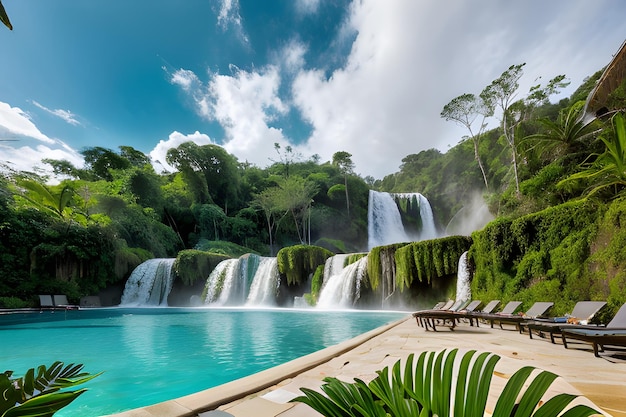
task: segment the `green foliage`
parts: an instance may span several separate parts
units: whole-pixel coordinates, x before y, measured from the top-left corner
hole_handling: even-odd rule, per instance
[[[461,255],[469,249],[472,242],[471,238],[464,236],[451,236],[445,238],[429,240],[411,243],[397,249],[395,253],[396,273],[396,282],[401,291],[410,287],[414,281],[425,282],[430,283],[437,278],[456,274],[458,269],[458,262]]]
[[[599,137],[605,146],[605,151],[594,159],[595,155],[590,156],[591,161],[583,166],[583,170],[574,174],[558,183],[559,186],[566,187],[573,183],[583,183],[588,185],[585,194],[589,196],[599,193],[605,193],[608,197],[612,197],[624,190],[626,186],[626,122],[622,113],[617,113],[612,117],[613,127],[613,132],[605,132]]]
[[[0,417],[46,417],[51,416],[59,410],[69,404],[86,391],[86,388],[68,392],[64,389],[83,384],[100,375],[82,372],[83,364],[70,364],[66,366],[61,362],[56,361],[49,367],[42,365],[36,369],[32,368],[27,371],[23,377],[15,378],[12,371],[6,371],[0,374],[0,391],[2,395],[0,399]]]
[[[368,255],[367,266],[367,282],[372,290],[376,290],[385,276],[393,276],[394,272],[391,270],[397,266],[394,260],[396,251],[408,243],[397,243],[397,244],[375,247],[371,249]]]
[[[317,246],[297,245],[295,246],[287,247],[280,250],[277,254],[278,269],[280,273],[286,275],[288,285],[294,285],[306,282],[310,274],[314,273],[319,266],[324,264],[326,259],[334,255],[333,253],[328,250]]]
[[[227,241],[212,241],[204,239],[201,239],[195,247],[194,249],[201,251],[224,255],[231,258],[237,258],[248,253],[253,253],[259,255],[259,253],[255,251],[250,248],[241,246]]]
[[[323,415],[329,417],[382,417],[437,416],[442,417],[455,416],[480,417],[484,416],[495,367],[501,357],[488,352],[478,353],[472,350],[465,353],[460,360],[456,360],[458,349],[448,351],[434,352],[421,352],[414,366],[414,354],[408,356],[403,370],[399,360],[391,368],[387,367],[377,372],[377,376],[368,384],[357,378],[352,384],[332,377],[325,378],[321,388],[324,394],[309,388],[300,388],[304,395],[291,400],[306,404]],[[585,405],[571,405],[578,396],[565,393],[557,395],[544,402],[542,399],[558,375],[547,371],[535,372],[536,368],[528,366],[519,369],[509,378],[498,398],[492,415],[500,417],[515,417],[559,415],[570,417],[585,417],[602,412]]]
[[[209,275],[217,265],[222,261],[230,258],[229,256],[222,254],[205,252],[200,250],[184,250],[179,252],[174,265],[174,269],[177,275],[185,285],[191,286],[198,280],[206,280]]]
[[[316,305],[320,294],[324,279],[324,265],[319,265],[316,269],[312,279],[311,284],[310,300],[306,301],[311,305]]]
[[[475,272],[472,283],[472,294],[475,299],[500,299],[505,302],[514,298],[524,302],[527,308],[533,301],[545,301],[546,293],[553,294],[562,292],[558,299],[562,301],[555,311],[563,307],[562,314],[572,307],[574,302],[583,299],[590,299],[591,294],[585,293],[564,291],[570,282],[581,276],[583,266],[590,252],[591,238],[596,235],[598,217],[602,215],[602,207],[589,200],[579,200],[553,207],[516,219],[498,219],[490,223],[483,229],[472,234],[473,244],[470,250],[470,258],[475,267]]]
[[[0,308],[7,309],[16,309],[29,307],[28,303],[24,301],[17,297],[0,297]]]

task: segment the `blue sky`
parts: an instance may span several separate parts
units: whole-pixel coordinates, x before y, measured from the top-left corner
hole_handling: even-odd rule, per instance
[[[521,95],[534,83],[565,73],[572,85],[556,100],[570,94],[588,76],[607,65],[626,37],[626,2],[618,0],[528,0],[521,2],[498,0],[461,1],[457,0],[131,0],[2,0],[15,30],[0,28],[0,140],[0,160],[0,164],[19,170],[47,169],[41,158],[67,159],[79,166],[83,163],[79,151],[97,145],[117,151],[121,145],[132,146],[164,164],[166,150],[190,139],[200,144],[217,143],[239,159],[264,167],[277,158],[273,144],[290,145],[305,159],[317,153],[326,162],[338,150],[352,153],[356,173],[381,178],[398,170],[404,156],[434,147],[443,151],[459,142],[466,131],[438,117],[443,106],[461,93],[478,93],[512,64],[526,62]]]

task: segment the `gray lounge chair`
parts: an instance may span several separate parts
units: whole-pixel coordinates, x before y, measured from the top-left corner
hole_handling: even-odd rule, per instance
[[[568,349],[568,343],[572,339],[592,344],[594,355],[599,358],[599,351],[609,350],[606,346],[610,346],[618,350],[626,348],[626,302],[618,311],[612,320],[604,327],[592,326],[579,326],[575,328],[566,328],[562,329],[563,346]]]
[[[568,316],[560,317],[556,317],[548,319],[536,319],[526,322],[520,324],[521,328],[526,327],[529,333],[529,337],[533,339],[533,331],[542,336],[549,335],[552,343],[555,343],[555,336],[561,337],[562,329],[571,328],[575,328],[581,324],[586,324],[594,317],[596,313],[606,305],[606,301],[579,301],[574,307],[572,311]]]
[[[76,305],[72,305],[69,303],[66,295],[54,295],[52,297],[54,305],[55,308],[60,309],[77,309],[80,307]]]
[[[51,309],[55,306],[54,305],[53,299],[51,295],[39,295],[40,307],[43,309]]]
[[[514,325],[517,330],[521,332],[520,323],[526,321],[530,318],[534,318],[542,316],[553,306],[553,302],[535,302],[524,314],[506,313],[508,314],[498,313],[485,318],[486,320],[490,322],[492,329],[497,322],[502,330],[503,328],[503,324],[507,324]]]
[[[469,301],[459,300],[455,301],[450,299],[441,309],[421,310],[413,313],[418,325],[424,327],[427,331],[429,326],[433,328],[436,332],[435,320],[438,320],[448,322],[450,328],[454,328],[456,319],[455,317],[452,321],[447,321],[447,319],[452,319],[452,314],[466,308],[470,303]]]

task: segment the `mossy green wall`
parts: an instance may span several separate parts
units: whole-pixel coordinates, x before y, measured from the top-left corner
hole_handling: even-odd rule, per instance
[[[524,303],[523,308],[527,308],[536,301],[553,301],[555,305],[551,312],[560,315],[569,311],[578,300],[608,300],[609,306],[608,311],[613,311],[626,301],[626,255],[623,250],[626,239],[626,201],[618,200],[606,205],[589,200],[579,200],[570,202],[516,219],[499,219],[489,224],[483,229],[472,234],[473,244],[470,250],[470,259],[475,269],[472,284],[473,298],[485,300],[499,299],[504,302],[516,299]]]
[[[314,273],[318,266],[323,265],[328,257],[335,255],[330,251],[322,247],[306,245],[296,245],[281,249],[277,254],[278,269],[281,274],[286,276],[288,285],[298,285],[304,283],[308,278],[310,274]]]
[[[182,281],[187,286],[193,285],[197,280],[201,280],[205,281],[216,266],[222,261],[231,258],[225,255],[206,252],[198,250],[184,250],[179,252],[174,265],[174,269],[176,274]]]

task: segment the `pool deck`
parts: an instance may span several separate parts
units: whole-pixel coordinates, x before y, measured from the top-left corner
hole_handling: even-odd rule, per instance
[[[442,328],[438,332],[428,331],[417,325],[415,319],[410,317],[377,329],[343,343],[303,357],[248,377],[177,399],[117,414],[116,417],[220,417],[224,416],[245,417],[311,417],[320,415],[305,404],[288,402],[300,394],[300,387],[316,389],[322,384],[322,379],[331,376],[350,382],[356,377],[368,381],[376,376],[376,371],[405,359],[409,354],[453,348],[493,352],[501,356],[495,371],[488,403],[488,411],[494,404],[508,377],[521,367],[528,365],[555,373],[561,377],[556,380],[548,394],[563,392],[583,395],[581,402],[600,408],[609,416],[626,417],[626,361],[623,357],[611,356],[609,351],[600,358],[593,356],[590,345],[576,343],[566,350],[559,341],[555,344],[534,335],[531,340],[527,333],[521,334],[511,326],[501,329],[482,324],[476,328],[462,323],[453,330]]]

